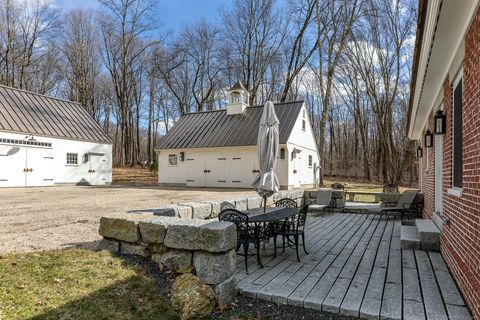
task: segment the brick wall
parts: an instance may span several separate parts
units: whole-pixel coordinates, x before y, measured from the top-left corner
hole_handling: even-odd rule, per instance
[[[464,132],[463,151],[463,196],[457,197],[449,194],[447,190],[452,187],[452,108],[453,102],[452,83],[454,74],[450,74],[444,83],[444,108],[447,118],[447,131],[444,137],[443,153],[443,217],[450,220],[450,224],[443,228],[441,238],[441,251],[469,306],[475,318],[480,320],[480,11],[478,11],[467,33],[465,41],[465,55],[463,65],[463,128]],[[427,174],[424,167],[422,186],[425,197],[425,205],[424,218],[430,218],[434,209],[434,174],[433,170],[434,162],[434,148],[430,148],[430,170]],[[433,122],[433,113],[430,118]],[[432,123],[429,128],[433,128]]]
[[[423,156],[422,163],[423,167],[422,184],[422,191],[425,195],[424,202],[424,210],[423,214],[425,219],[431,219],[435,209],[434,195],[435,189],[435,150],[434,146],[427,148],[425,147],[424,134],[426,133],[426,129],[422,134]],[[427,128],[428,129],[433,132],[434,125],[433,115],[433,111],[429,118],[430,119]]]

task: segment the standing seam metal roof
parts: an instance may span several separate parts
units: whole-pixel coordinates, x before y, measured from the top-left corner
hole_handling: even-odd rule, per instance
[[[156,146],[156,150],[163,149],[202,148],[213,147],[244,146],[256,145],[259,126],[260,121],[263,110],[263,106],[257,106],[253,107],[247,107],[243,114],[227,115],[226,110],[220,110],[203,112],[191,113],[184,115],[160,141]],[[280,144],[286,144],[299,113],[304,103],[303,101],[294,101],[274,104],[276,113],[280,123],[280,130],[279,137]]]
[[[108,135],[80,104],[73,102],[59,99],[0,85],[0,131],[28,133],[29,134],[64,138],[85,141],[111,143],[112,139]]]

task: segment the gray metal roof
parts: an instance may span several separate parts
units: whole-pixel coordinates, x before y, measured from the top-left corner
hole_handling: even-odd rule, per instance
[[[28,133],[28,134],[63,138],[86,141],[112,143],[111,139],[107,134],[86,111],[80,104],[74,102],[63,100],[9,87],[0,86],[0,131]]]
[[[240,81],[237,81],[231,88],[227,90],[228,92],[233,91],[240,90],[247,91],[247,90],[244,86]]]
[[[260,120],[263,110],[263,106],[257,106],[253,107],[247,107],[243,114],[227,115],[226,110],[191,113],[184,115],[160,141],[156,146],[156,150],[163,149],[201,148],[212,147],[245,146],[256,145]],[[302,106],[304,101],[294,101],[296,102],[275,103],[275,110],[280,123],[280,129],[279,136],[280,144],[286,144]]]

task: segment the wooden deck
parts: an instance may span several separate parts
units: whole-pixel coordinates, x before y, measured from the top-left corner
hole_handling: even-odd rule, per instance
[[[249,274],[245,272],[244,260],[239,255],[237,261],[237,277],[240,293],[254,298],[304,307],[368,319],[415,319],[438,320],[444,319],[461,320],[472,319],[455,283],[448,270],[440,253],[408,250],[400,250],[400,222],[398,218],[367,214],[339,214],[320,217],[311,217],[307,220],[306,235],[308,256],[301,252],[301,262],[297,262],[294,248],[289,248],[282,254],[281,249],[277,249],[278,256],[274,259],[272,244],[267,244],[262,257],[265,268],[258,268],[255,257],[249,257]]]

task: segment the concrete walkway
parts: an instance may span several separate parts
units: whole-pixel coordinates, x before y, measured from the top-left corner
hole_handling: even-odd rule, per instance
[[[437,320],[444,319],[461,320],[472,319],[468,310],[448,270],[440,253],[408,250],[400,250],[400,221],[394,217],[362,214],[333,214],[325,217],[312,217],[307,220],[306,235],[308,256],[301,252],[301,262],[297,262],[294,248],[289,248],[282,254],[279,248],[277,258],[272,257],[272,244],[267,245],[262,257],[265,268],[258,268],[255,257],[249,257],[249,274],[245,273],[244,260],[239,255],[237,261],[237,278],[241,294],[260,299],[369,319],[420,319]]]

